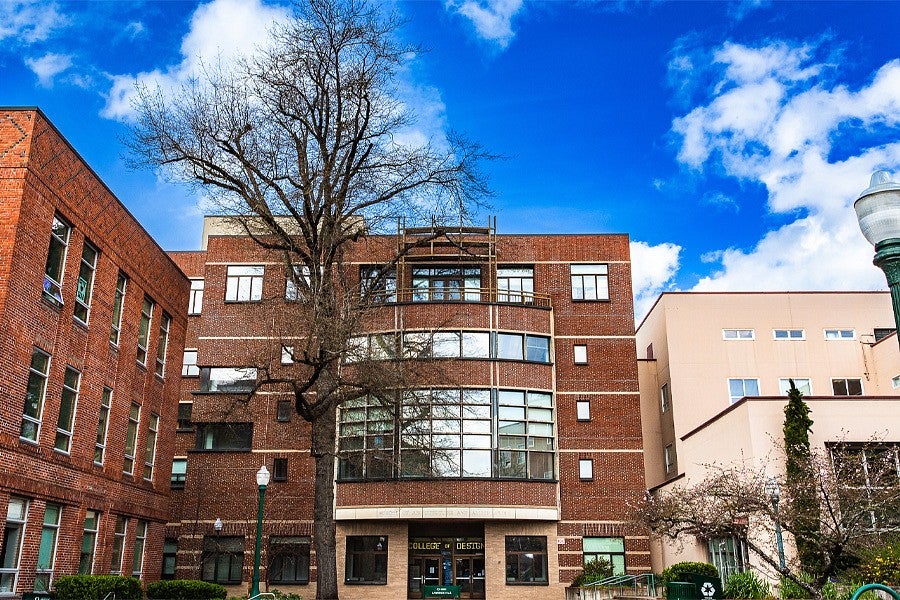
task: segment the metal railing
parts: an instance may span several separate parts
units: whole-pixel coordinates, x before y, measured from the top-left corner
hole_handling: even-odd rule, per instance
[[[651,573],[638,575],[622,575],[609,577],[602,580],[584,585],[580,587],[573,587],[567,588],[566,595],[567,600],[605,600],[618,597],[626,597],[637,598],[642,597],[653,598],[657,597],[657,588],[654,575]]]
[[[379,290],[371,292],[367,303],[371,305],[402,303],[406,302],[419,303],[462,302],[500,303],[516,304],[544,308],[551,308],[551,303],[549,295],[530,292],[482,287],[419,287],[400,289]]]

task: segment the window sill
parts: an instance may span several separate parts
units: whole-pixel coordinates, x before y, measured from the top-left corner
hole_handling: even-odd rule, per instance
[[[346,585],[351,585],[372,586],[379,585],[384,586],[388,585],[386,581],[351,581],[345,580],[344,583]]]
[[[193,453],[214,453],[235,452],[248,453],[252,451],[252,448],[248,448],[232,449],[211,449],[199,448],[190,449],[186,452]]]
[[[548,586],[550,582],[526,582],[506,581],[506,586]]]
[[[81,320],[77,317],[73,316],[73,325],[85,331],[86,333],[88,330],[88,323]]]
[[[579,299],[571,298],[572,303],[610,303],[611,299],[607,298],[599,299]]]

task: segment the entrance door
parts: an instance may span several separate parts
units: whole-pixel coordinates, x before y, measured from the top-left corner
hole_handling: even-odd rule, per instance
[[[409,570],[408,595],[409,598],[423,598],[423,586],[437,586],[441,584],[441,555],[431,556],[432,555],[423,556],[410,556]]]
[[[475,556],[463,556],[457,555],[455,558],[455,584],[460,587],[460,598],[479,599],[485,598],[485,561],[483,555]]]

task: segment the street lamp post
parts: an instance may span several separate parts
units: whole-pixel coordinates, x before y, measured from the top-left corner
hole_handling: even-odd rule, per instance
[[[786,570],[786,565],[785,561],[783,540],[779,514],[780,486],[773,476],[766,482],[765,490],[769,496],[773,507],[775,523],[775,530],[780,569],[781,573]]]
[[[254,560],[250,598],[258,596],[260,592],[259,587],[259,578],[262,534],[264,494],[267,486],[270,480],[270,473],[264,464],[256,474],[256,480],[258,487],[258,508]]]
[[[895,323],[898,329],[898,343],[900,343],[900,183],[893,181],[891,173],[884,171],[877,171],[872,175],[869,188],[863,191],[853,205],[863,234],[874,247],[876,252],[873,263],[884,271],[891,294]]]

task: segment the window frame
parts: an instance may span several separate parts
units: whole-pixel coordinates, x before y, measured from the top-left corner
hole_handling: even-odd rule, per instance
[[[147,362],[151,325],[152,327],[152,317],[155,306],[154,301],[145,295],[142,305],[137,340],[137,363],[145,368]]]
[[[610,300],[609,279],[609,263],[574,263],[570,265],[571,298],[573,302],[604,302]],[[592,278],[593,287],[586,285]],[[588,296],[588,290],[593,290],[592,295]]]
[[[67,255],[71,239],[72,225],[56,213],[51,224],[49,243],[43,281],[43,296],[49,303],[58,308],[63,306],[62,288],[64,280]],[[65,234],[64,238],[57,233],[57,224],[65,229]],[[54,254],[54,243],[58,244],[62,248]],[[55,273],[51,274],[51,269],[58,272],[58,278]]]
[[[660,387],[660,412],[664,414],[664,413],[668,412],[671,406],[671,401],[668,381]]]
[[[729,405],[732,405],[746,397],[760,396],[761,394],[760,382],[759,378],[747,377],[749,378],[735,377],[730,377],[726,379],[726,383],[729,400]],[[731,385],[731,381],[741,381],[742,383],[743,395],[737,397],[732,394]],[[755,394],[747,394],[746,386],[748,381],[752,381],[756,383],[757,393]]]
[[[310,568],[310,554],[311,540],[309,536],[270,536],[267,555],[268,561],[268,580],[270,584],[291,585],[304,585],[310,582],[309,572]],[[287,556],[291,557],[289,570],[295,575],[291,578],[284,578],[285,569],[284,564]],[[282,542],[282,540],[295,540],[291,542]],[[306,542],[296,541],[302,539]],[[305,577],[301,574],[305,571]]]
[[[285,482],[288,478],[288,459],[283,457],[278,457],[273,459],[272,480],[278,482]]]
[[[591,458],[578,458],[578,473],[580,481],[594,481],[593,459]]]
[[[664,473],[667,475],[671,474],[675,468],[674,443],[668,443],[664,448]]]
[[[199,378],[200,374],[200,368],[197,363],[199,354],[197,348],[185,348],[183,352],[183,362],[181,376],[184,378]]]
[[[224,303],[244,303],[261,302],[265,272],[265,265],[227,265],[226,269]],[[237,271],[247,271],[238,273]]]
[[[389,537],[385,535],[366,535],[352,536],[348,535],[345,539],[345,573],[344,584],[349,585],[387,585]],[[357,564],[364,568],[371,565],[370,573],[356,573]],[[351,545],[358,545],[360,548],[352,548]],[[371,547],[367,546],[371,543]]]
[[[202,314],[203,298],[205,286],[205,279],[201,278],[190,278],[190,283],[189,302],[187,314],[189,316],[194,316]]]
[[[50,354],[34,346],[29,366],[29,370],[23,409],[23,417],[20,427],[19,439],[34,444],[38,444],[40,439],[44,409],[46,404],[46,395],[52,358]],[[36,385],[40,388],[39,398],[33,399],[30,403],[34,406],[37,399],[36,415],[30,415],[28,411],[29,405],[29,394]],[[43,372],[35,367],[35,360],[40,356],[45,359]],[[26,427],[34,426],[34,436],[26,435]]]
[[[200,580],[225,585],[233,585],[242,583],[244,557],[245,553],[245,541],[244,536],[204,536],[201,558]],[[221,566],[227,567],[227,574],[226,578],[220,578]],[[208,567],[211,563],[212,567],[212,576],[208,577]],[[227,547],[230,543],[235,547]]]
[[[586,344],[573,344],[573,360],[575,365],[585,365],[589,364],[588,359],[588,350]]]
[[[589,422],[591,419],[590,400],[585,400],[576,400],[576,420],[579,422]]]
[[[125,549],[125,543],[127,536],[129,521],[130,519],[124,515],[117,515],[116,518],[110,557],[110,574],[117,575],[121,575],[123,570]]]
[[[188,402],[179,402],[178,407],[177,417],[176,432],[190,432],[194,430],[193,423],[191,420],[192,415],[193,401]],[[181,407],[188,406],[190,409],[185,410]],[[183,413],[187,413],[187,419],[184,418],[185,414]]]
[[[129,414],[126,432],[125,448],[123,452],[123,472],[124,474],[133,476],[134,472],[138,433],[138,430],[142,408],[140,404],[132,402],[129,409]]]
[[[146,481],[152,481],[154,472],[160,416],[152,411],[148,420],[145,448],[143,479]]]
[[[58,548],[59,536],[63,506],[56,503],[46,503],[45,508],[37,557],[37,562],[35,571],[34,592],[47,592],[51,590]],[[52,507],[55,511],[55,520],[48,521],[48,516]],[[45,546],[45,541],[50,548],[48,557],[48,550]],[[48,558],[50,563],[41,563]]]
[[[865,395],[862,378],[855,378],[846,377],[842,378],[831,378],[833,395],[838,396],[861,396]],[[846,393],[840,395],[834,385],[839,382],[843,382]],[[859,393],[850,393],[851,382],[855,382],[859,389]]]
[[[725,341],[755,341],[755,329],[751,328],[722,328],[722,339]]]
[[[258,369],[254,367],[201,367],[200,372],[200,392],[210,394],[244,394],[251,393],[256,386],[258,375]],[[237,376],[232,378],[221,378],[227,374]],[[241,374],[244,377],[236,377]]]
[[[86,574],[88,575],[93,573],[96,555],[96,551],[100,528],[101,512],[93,509],[86,509],[85,516],[82,540],[79,558],[78,574]],[[90,546],[90,552],[85,552],[85,542],[91,539]],[[87,564],[87,570],[85,570],[85,558],[89,556],[89,564]],[[93,528],[89,527],[91,516],[93,514]]]
[[[289,400],[278,400],[276,403],[276,422],[290,422],[294,411],[293,401]]]
[[[804,397],[811,396],[813,395],[812,379],[808,377],[785,377],[783,378],[779,378],[779,395],[785,396],[789,393],[790,387],[790,380],[793,380],[796,388],[802,393]],[[806,386],[809,392],[804,392],[803,387],[805,386],[799,382],[806,382]]]
[[[773,340],[778,341],[806,341],[805,329],[801,328],[777,328],[772,330],[773,332]],[[779,336],[782,331],[785,335]]]
[[[538,536],[521,535],[517,536],[505,536],[505,585],[520,586],[549,585],[548,559],[547,536]],[[541,565],[542,577],[523,579],[523,573],[529,570],[522,567],[523,557],[530,559],[533,563]],[[510,548],[514,540],[527,540],[527,542],[537,542],[538,549],[530,548]],[[515,566],[514,571],[515,575],[511,576],[511,564],[514,560]]]
[[[123,272],[119,271],[117,279],[116,287],[113,304],[112,316],[111,321],[110,342],[113,346],[118,347],[121,335],[121,327],[125,298],[129,279]]]
[[[823,331],[824,339],[827,341],[849,341],[856,340],[857,336],[856,335],[855,328],[825,328]]]
[[[534,286],[534,266],[514,266],[498,266],[496,270],[497,290],[497,302],[505,302],[521,304],[531,304],[535,303]]]
[[[104,464],[108,435],[109,419],[112,401],[113,390],[105,385],[102,391],[98,419],[98,427],[94,453],[94,464],[100,466]]]
[[[67,455],[71,453],[72,442],[75,426],[82,373],[67,365],[65,370],[60,400],[54,443],[54,451]],[[70,378],[70,374],[74,379],[74,385]]]
[[[201,452],[248,452],[252,450],[253,422],[212,422],[195,424],[195,444],[194,451]],[[226,433],[231,433],[232,438],[218,438],[216,434],[222,435]],[[224,445],[226,441],[231,445]]]
[[[83,243],[82,254],[79,269],[78,281],[76,286],[75,303],[73,314],[74,318],[81,323],[87,325],[89,321],[90,315],[92,297],[92,293],[97,265],[99,256],[99,250],[85,238]],[[91,262],[85,255],[86,251],[93,252],[93,259]],[[79,292],[84,289],[84,296],[79,300]],[[84,281],[84,286],[82,289],[82,281]]]
[[[160,575],[160,580],[170,580],[175,578],[177,566],[178,538],[164,538]]]
[[[15,566],[4,566],[4,562],[0,562],[0,594],[11,595],[16,593],[19,579],[27,522],[31,506],[31,500],[25,497],[14,495],[10,495],[8,500],[6,521],[4,527],[4,534],[0,544],[0,558],[5,559],[9,552],[6,544],[12,539],[9,533],[11,529],[17,529],[18,533],[15,542],[16,546],[14,550]],[[12,504],[15,499],[21,507],[21,514],[11,515]],[[8,581],[9,586],[5,585]]]
[[[149,525],[148,521],[141,519],[137,519],[135,530],[135,537],[134,548],[132,558],[132,571],[131,576],[142,580],[146,546],[146,541],[148,533]]]
[[[155,374],[161,378],[165,378],[165,371],[167,351],[167,347],[169,339],[169,335],[172,319],[166,311],[162,311],[158,333],[158,339]]]
[[[613,576],[624,575],[627,573],[627,555],[625,547],[625,538],[621,536],[586,536],[582,538],[582,560],[585,565],[589,562],[598,558],[608,561],[613,570]],[[600,549],[588,548],[588,546],[602,544],[601,540],[621,542],[621,550],[617,549],[613,550],[609,548]],[[621,557],[621,561],[615,560]]]
[[[172,462],[172,466],[170,476],[170,489],[184,489],[186,480],[187,468],[187,457],[173,457]],[[177,463],[180,468],[175,468]]]

